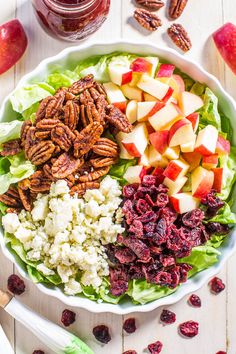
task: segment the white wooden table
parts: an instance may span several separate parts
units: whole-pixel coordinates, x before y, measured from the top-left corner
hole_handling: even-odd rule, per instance
[[[236,254],[227,264],[220,274],[226,284],[226,291],[217,296],[211,295],[207,285],[198,292],[203,304],[201,309],[191,308],[187,303],[185,298],[177,304],[169,307],[177,314],[177,323],[173,325],[163,327],[158,321],[162,308],[146,314],[134,313],[137,323],[138,330],[132,335],[122,335],[122,324],[125,317],[108,314],[95,315],[77,308],[77,322],[69,328],[88,342],[97,354],[120,354],[127,349],[135,349],[139,354],[144,352],[148,344],[159,339],[164,343],[163,354],[214,354],[221,349],[230,354],[236,354],[236,279],[235,275],[236,259]],[[192,39],[193,48],[186,56],[194,59],[203,65],[205,69],[219,78],[225,88],[236,98],[236,79],[225,66],[217,54],[210,36],[212,32],[226,22],[230,21],[236,23],[235,0],[189,0],[188,6],[180,21],[187,29]],[[32,70],[42,59],[55,54],[70,44],[54,40],[46,35],[39,26],[33,14],[30,1],[24,0],[0,0],[1,7],[0,16],[0,24],[15,17],[21,20],[27,32],[29,40],[28,49],[24,57],[15,67],[0,77],[0,100],[11,91],[22,76]],[[135,7],[134,0],[111,0],[112,4],[109,18],[100,30],[87,41],[92,42],[97,40],[134,39],[145,39],[161,46],[171,45],[166,38],[165,31],[168,25],[164,7],[160,12],[163,22],[163,27],[153,34],[147,34],[135,25],[131,16]],[[49,350],[24,328],[0,310],[0,320],[17,354],[30,354],[36,349],[42,349],[48,354],[52,354]],[[61,312],[66,307],[61,302],[40,293],[33,284],[27,282],[27,290],[20,300],[53,321],[60,323]],[[198,336],[190,340],[183,339],[177,333],[177,324],[190,319],[200,321],[200,332]],[[109,344],[102,346],[95,341],[92,334],[92,328],[96,325],[102,323],[108,325],[111,331],[112,339]],[[14,271],[14,266],[0,254],[0,287],[5,289],[8,276]]]

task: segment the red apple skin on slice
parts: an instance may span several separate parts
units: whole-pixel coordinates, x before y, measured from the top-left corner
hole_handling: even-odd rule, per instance
[[[23,27],[17,18],[13,20],[8,22],[0,26],[0,74],[4,73],[17,63],[24,53],[27,47],[28,42],[26,34]]]
[[[133,72],[148,73],[150,73],[152,70],[152,64],[145,59],[143,58],[137,58],[131,63],[130,67]]]
[[[217,167],[218,161],[218,154],[213,154],[209,156],[203,156],[202,162],[202,166],[207,169],[212,169]]]
[[[171,64],[161,64],[158,72],[156,77],[158,78],[165,77],[170,78],[172,75],[175,69],[175,66]]]
[[[122,142],[122,143],[124,147],[128,152],[131,156],[136,157],[141,157],[141,153],[137,150],[136,146],[132,143],[126,143]]]
[[[197,131],[199,123],[199,113],[195,112],[191,114],[186,117],[186,119],[190,121],[192,125],[194,133]]]
[[[159,153],[163,154],[165,151],[168,145],[169,130],[164,130],[162,131],[157,131],[149,135],[149,137],[150,141],[153,146]]]
[[[236,27],[234,24],[230,23],[226,23],[214,33],[213,32],[213,37],[215,44],[221,55],[224,60],[236,76]]]
[[[122,81],[121,85],[124,85],[130,83],[132,80],[132,71],[130,71],[122,75]]]
[[[222,136],[219,135],[218,138],[216,146],[216,150],[214,151],[220,155],[229,154],[230,152],[230,142],[222,137]]]
[[[214,178],[213,189],[216,190],[217,193],[221,193],[222,189],[223,179],[223,168],[213,168],[212,170],[214,174]]]
[[[170,161],[163,174],[164,174],[164,176],[169,178],[170,180],[175,181],[176,181],[177,178],[180,177],[184,176],[187,172],[189,167],[187,163],[183,161],[179,160],[173,160],[171,161]]]
[[[183,153],[182,156],[185,161],[190,165],[189,172],[190,172],[200,165],[200,164],[202,157],[199,153],[195,152],[191,152],[187,153]]]
[[[126,112],[126,110],[127,102],[116,102],[112,104],[119,109],[124,113]]]
[[[170,147],[176,146],[181,144],[190,142],[194,139],[194,135],[192,127],[192,124],[185,118],[179,120],[172,125],[170,129],[169,137],[169,141],[168,143]]]
[[[171,97],[174,91],[175,90],[171,87],[170,86],[166,94],[162,99],[162,101],[166,103]]]
[[[185,90],[185,85],[184,81],[180,75],[175,74],[173,75],[172,76],[172,77],[176,82],[179,88],[179,92],[184,92]]]
[[[192,184],[192,193],[194,197],[201,199],[205,197],[211,190],[213,186],[214,178],[214,173],[211,171],[207,170],[200,166],[193,171],[193,172],[191,176]]]

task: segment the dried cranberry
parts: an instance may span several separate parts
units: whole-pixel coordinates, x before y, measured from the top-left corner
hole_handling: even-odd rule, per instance
[[[36,350],[31,354],[45,354],[45,352],[41,350]]]
[[[128,273],[129,279],[142,279],[144,276],[144,274],[140,265],[134,265],[130,267],[129,268]]]
[[[159,193],[157,196],[156,202],[156,206],[160,208],[162,208],[166,206],[169,202],[169,198],[167,194],[165,193]]]
[[[146,213],[146,212],[151,210],[151,206],[147,203],[147,201],[143,199],[139,199],[137,202],[136,207],[137,212],[141,215],[142,214]]]
[[[218,294],[224,290],[225,289],[225,285],[221,279],[217,277],[214,277],[210,282],[209,284],[211,289],[212,293],[217,294]]]
[[[207,231],[212,234],[227,234],[229,231],[229,226],[227,225],[221,224],[217,222],[210,222],[206,224]]]
[[[107,344],[111,339],[111,338],[108,327],[104,325],[99,325],[93,328],[93,334],[97,340],[101,342],[102,343]]]
[[[224,351],[219,351],[215,354],[228,354]]]
[[[129,229],[130,234],[131,233],[134,233],[136,237],[141,238],[143,235],[143,225],[141,221],[139,220],[133,220],[133,222]]]
[[[12,274],[8,279],[8,290],[12,293],[16,295],[20,295],[24,293],[25,289],[25,284],[23,280],[17,275],[16,274]]]
[[[149,211],[145,213],[138,217],[138,221],[139,220],[143,223],[145,223],[156,222],[157,218],[157,216],[155,212],[153,211]]]
[[[148,345],[148,349],[151,354],[157,354],[161,353],[163,346],[163,344],[159,341],[157,341],[153,343]]]
[[[134,350],[130,350],[123,352],[123,354],[136,354],[138,353]]]
[[[146,244],[140,240],[137,239],[133,237],[126,237],[124,240],[124,244],[132,250],[136,255],[139,259],[144,260],[144,261],[149,259],[150,257],[150,251]]]
[[[132,198],[137,190],[139,185],[138,183],[133,183],[135,184],[130,184],[123,187],[123,196],[130,199]]]
[[[224,206],[225,202],[223,201],[217,196],[215,191],[213,189],[212,191],[203,198],[202,198],[201,202],[202,204],[207,206],[207,216],[212,217],[217,214],[218,210],[222,208]]]
[[[163,267],[168,267],[174,265],[175,265],[175,258],[173,256],[165,255],[161,254],[160,257],[160,262],[162,263]]]
[[[163,193],[167,194],[168,193],[168,189],[164,184],[160,184],[157,188],[157,190],[156,188],[157,193]]]
[[[195,209],[183,215],[182,220],[183,224],[188,227],[190,228],[194,228],[200,226],[204,217],[204,212],[200,209]]]
[[[68,327],[69,326],[73,323],[74,323],[76,318],[76,314],[74,312],[67,309],[66,309],[62,312],[61,321],[62,322],[64,326]]]
[[[143,177],[142,184],[142,185],[148,187],[156,184],[156,176],[152,175],[146,175]]]
[[[185,322],[181,324],[180,323],[179,329],[181,334],[186,337],[191,338],[196,337],[194,336],[198,335],[199,324],[197,322],[193,321],[190,320],[190,321]]]
[[[129,318],[127,319],[126,319],[123,325],[123,329],[128,333],[130,334],[135,332],[136,330],[135,318]]]
[[[113,296],[118,296],[116,297],[120,296],[125,293],[128,289],[128,282],[124,280],[118,280],[114,282],[111,285],[110,291]]]
[[[176,314],[174,312],[167,310],[163,310],[160,317],[161,322],[163,322],[165,324],[171,324],[175,322],[176,320]]]
[[[201,300],[199,296],[195,294],[192,294],[189,298],[188,302],[190,302],[188,303],[194,307],[199,307],[197,308],[201,307]]]
[[[122,249],[118,249],[115,253],[115,256],[119,261],[122,264],[128,264],[133,262],[136,258],[135,253],[134,255],[133,251],[128,248],[120,248]]]
[[[143,226],[143,231],[146,233],[150,232],[154,232],[154,231],[156,227],[156,223],[152,222],[150,222],[144,225]]]

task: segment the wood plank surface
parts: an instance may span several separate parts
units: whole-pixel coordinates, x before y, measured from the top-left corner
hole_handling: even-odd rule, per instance
[[[146,314],[133,314],[137,322],[137,331],[131,335],[122,334],[122,325],[124,318],[131,317],[106,314],[94,315],[85,310],[77,309],[77,321],[69,329],[88,342],[97,354],[121,354],[124,350],[135,349],[138,354],[147,353],[146,348],[149,343],[160,339],[164,343],[163,354],[215,354],[220,350],[227,350],[227,354],[236,354],[236,308],[235,304],[236,280],[233,270],[236,266],[236,255],[230,259],[220,275],[227,284],[226,291],[217,296],[210,294],[207,284],[198,292],[203,302],[202,309],[194,309],[187,304],[187,298],[168,308],[176,312],[178,321],[174,325],[164,326],[158,321],[162,308]],[[225,66],[222,60],[217,54],[210,36],[215,29],[225,22],[230,21],[236,23],[236,14],[234,0],[200,0],[196,1],[190,0],[185,12],[179,21],[185,26],[191,37],[193,44],[193,48],[186,56],[197,61],[207,70],[219,78],[225,88],[236,98],[236,78]],[[12,69],[0,77],[0,100],[13,89],[18,80],[26,73],[30,71],[43,59],[57,53],[71,44],[54,40],[46,35],[35,20],[30,2],[25,0],[7,0],[1,9],[0,18],[0,24],[16,16],[21,20],[25,27],[29,38],[29,47],[23,59]],[[110,14],[108,19],[99,31],[88,40],[92,43],[100,40],[115,40],[120,38],[140,40],[144,39],[161,46],[172,46],[165,33],[169,24],[166,18],[166,8],[161,9],[160,14],[164,25],[155,33],[150,34],[140,28],[131,17],[135,8],[135,0],[111,0],[112,4]],[[30,354],[36,349],[42,349],[47,354],[52,354],[48,348],[19,324],[15,322],[0,310],[0,321],[15,349],[16,354]],[[60,325],[60,315],[65,306],[59,301],[41,294],[33,284],[27,281],[27,292],[20,298],[26,305]],[[189,319],[196,320],[200,322],[200,331],[199,336],[191,340],[184,339],[177,334],[178,323]],[[102,346],[95,341],[91,332],[94,325],[105,323],[111,330],[112,340],[108,345]],[[0,254],[0,287],[6,288],[7,276],[13,272],[13,265]]]

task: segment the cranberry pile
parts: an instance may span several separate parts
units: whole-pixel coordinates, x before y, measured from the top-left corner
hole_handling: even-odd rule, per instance
[[[197,209],[181,215],[175,212],[169,201],[168,192],[168,188],[162,184],[161,176],[145,175],[141,183],[137,183],[124,186],[123,191],[123,200],[124,226],[126,230],[125,236],[120,235],[118,236],[116,245],[109,244],[106,251],[111,264],[110,269],[111,294],[115,296],[119,296],[126,292],[128,288],[128,281],[134,279],[145,279],[149,283],[175,288],[181,283],[185,282],[191,269],[191,265],[184,263],[178,263],[177,259],[189,256],[192,250],[192,248],[203,244],[209,239],[211,234],[218,232],[223,233],[228,232],[228,226],[223,225],[216,223],[208,223],[206,227],[202,221],[206,216],[204,211]],[[213,190],[203,201],[207,215],[212,215],[217,212],[224,202],[219,199]]]

